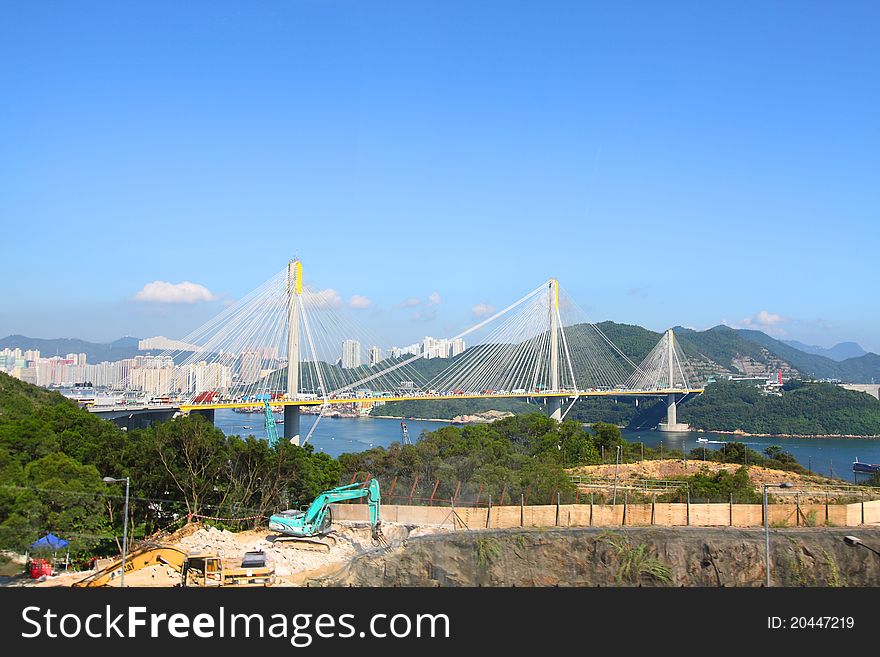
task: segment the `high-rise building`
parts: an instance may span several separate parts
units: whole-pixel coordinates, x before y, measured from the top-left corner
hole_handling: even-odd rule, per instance
[[[361,346],[359,341],[351,339],[343,341],[342,348],[342,356],[341,363],[343,368],[353,368],[361,366]]]
[[[406,355],[420,355],[423,346],[419,343],[415,343],[406,347],[391,347],[388,352],[390,358],[399,358]]]
[[[378,364],[382,359],[381,353],[381,349],[377,346],[373,346],[369,352],[369,362],[370,366],[374,366]]]
[[[437,358],[447,358],[457,356],[465,350],[465,344],[461,337],[453,340],[443,339],[435,339],[427,335],[423,340],[421,352],[424,358],[428,359]]]

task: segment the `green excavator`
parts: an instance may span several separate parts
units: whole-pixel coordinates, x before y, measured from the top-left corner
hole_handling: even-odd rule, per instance
[[[380,508],[380,489],[376,479],[371,479],[367,482],[348,485],[327,490],[319,494],[305,510],[287,510],[271,516],[269,520],[269,529],[279,533],[274,542],[290,542],[295,547],[306,549],[329,551],[336,541],[331,534],[332,524],[332,511],[329,506],[334,502],[363,498],[367,498],[371,528],[371,535],[374,545],[388,545],[381,531]]]

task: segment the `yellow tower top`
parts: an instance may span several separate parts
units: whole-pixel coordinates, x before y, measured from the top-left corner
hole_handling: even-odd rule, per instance
[[[295,284],[295,291],[297,295],[302,295],[302,263],[298,259],[294,261],[294,274],[296,283]]]

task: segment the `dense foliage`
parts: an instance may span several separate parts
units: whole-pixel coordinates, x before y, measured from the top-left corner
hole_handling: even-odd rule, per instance
[[[678,491],[669,493],[657,499],[673,501],[680,499],[683,493],[689,494],[691,501],[698,502],[704,501],[717,502],[726,502],[732,499],[735,503],[757,503],[762,501],[762,496],[756,490],[751,481],[746,467],[741,467],[734,473],[724,470],[720,470],[714,473],[702,471],[688,477],[682,478],[682,488]]]
[[[699,429],[729,431],[741,430],[755,434],[830,435],[880,435],[880,402],[865,393],[846,390],[833,384],[814,383],[789,386],[782,397],[763,395],[759,389],[749,384],[733,382],[719,382],[707,386],[704,394],[681,406],[679,410],[679,420]]]
[[[477,488],[486,497],[491,495],[496,502],[516,500],[523,496],[546,503],[558,492],[568,500],[573,496],[574,488],[563,468],[578,465],[599,463],[603,451],[610,453],[616,445],[628,446],[616,426],[599,424],[587,431],[578,423],[570,421],[558,423],[539,412],[506,418],[492,423],[443,428],[426,434],[414,445],[394,444],[387,448],[378,447],[364,452],[339,456],[346,478],[361,473],[369,473],[385,482],[401,480],[412,486],[417,482],[440,482],[437,491],[430,491],[436,499],[451,499],[461,481],[472,489]]]
[[[307,503],[320,491],[339,483],[340,463],[326,455],[283,443],[274,448],[254,437],[227,436],[200,417],[181,417],[145,430],[124,433],[112,424],[77,408],[75,403],[56,394],[0,374],[0,547],[21,549],[49,530],[70,540],[74,551],[114,547],[114,528],[121,527],[124,483],[109,486],[101,481],[102,476],[131,477],[131,521],[135,536],[142,536],[189,514],[231,517],[266,514],[279,508]]]

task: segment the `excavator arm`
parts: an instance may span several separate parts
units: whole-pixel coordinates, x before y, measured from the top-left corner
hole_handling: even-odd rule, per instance
[[[125,569],[126,574],[152,565],[161,564],[167,565],[180,573],[186,561],[186,553],[174,547],[159,545],[147,545],[126,556]],[[115,560],[104,568],[71,585],[77,587],[95,587],[104,586],[108,584],[122,573],[122,558]]]
[[[317,496],[301,516],[285,518],[283,514],[272,516],[270,520],[270,528],[291,536],[312,537],[322,534],[329,527],[325,525],[330,505],[336,502],[367,497],[373,539],[378,542],[381,538],[380,501],[380,494],[379,485],[376,479],[371,479],[366,486],[360,483],[339,487],[325,491]]]

